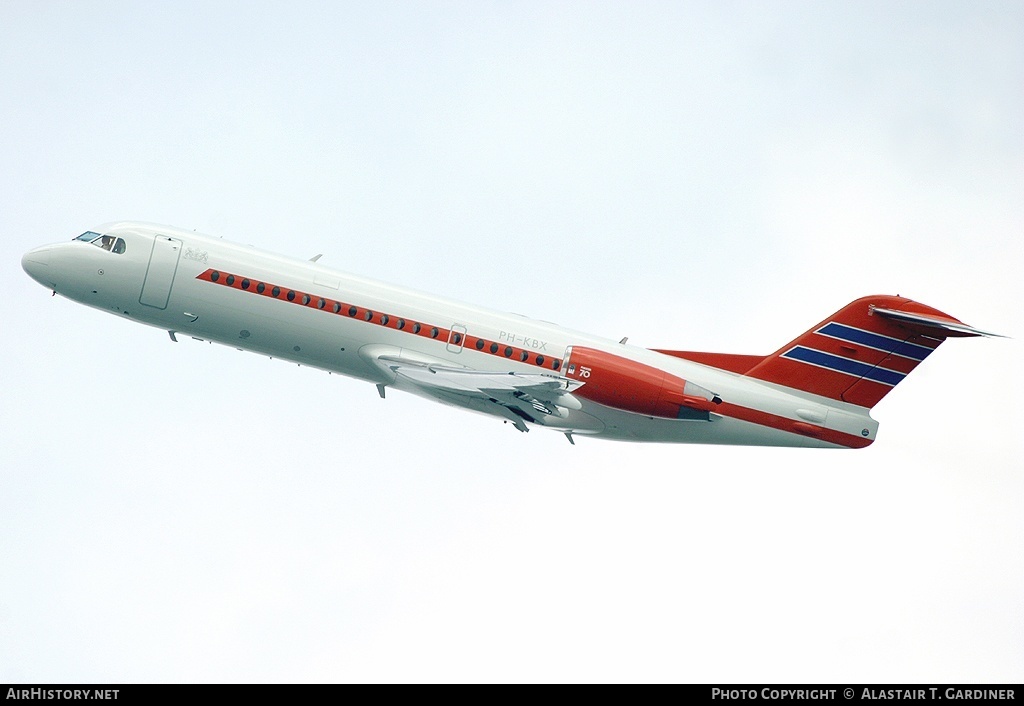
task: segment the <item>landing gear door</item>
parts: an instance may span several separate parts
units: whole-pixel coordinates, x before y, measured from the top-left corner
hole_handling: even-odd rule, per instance
[[[181,250],[181,241],[162,235],[157,235],[154,240],[150,260],[140,298],[141,304],[160,309],[166,309]]]

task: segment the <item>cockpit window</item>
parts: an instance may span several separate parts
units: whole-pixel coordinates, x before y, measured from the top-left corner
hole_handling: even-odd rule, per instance
[[[110,235],[102,235],[91,241],[92,244],[105,250],[118,254],[124,253],[126,248],[125,241],[121,238],[116,238]],[[87,234],[83,234],[79,239],[84,239]]]
[[[103,235],[91,231],[87,231],[73,240],[88,242],[105,250],[118,254],[123,254],[126,249],[126,242],[121,238],[109,235]]]

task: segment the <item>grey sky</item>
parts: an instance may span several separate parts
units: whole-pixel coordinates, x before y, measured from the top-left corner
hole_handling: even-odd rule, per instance
[[[395,393],[381,402],[372,386],[165,334],[50,296],[19,269],[22,252],[114,219],[133,218],[188,227],[344,269],[654,347],[767,353],[859,295],[900,292],[980,327],[1019,337],[1024,331],[1024,7],[1019,3],[263,3],[2,3],[0,7],[0,273],[9,290],[0,303],[6,335],[0,408],[0,682],[300,680],[1021,681],[1024,676],[1024,543],[1020,350],[1017,340],[950,341],[878,406],[879,441],[859,453],[567,442],[540,429],[523,436],[498,422]]]

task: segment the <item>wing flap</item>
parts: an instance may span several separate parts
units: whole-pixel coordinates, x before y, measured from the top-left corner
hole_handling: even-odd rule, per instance
[[[569,416],[569,410],[582,410],[582,403],[571,393],[585,383],[556,375],[540,373],[497,372],[454,367],[390,354],[377,356],[377,362],[391,371],[396,386],[449,403],[491,413],[509,420],[521,431],[527,431],[526,421],[540,424],[555,423]]]

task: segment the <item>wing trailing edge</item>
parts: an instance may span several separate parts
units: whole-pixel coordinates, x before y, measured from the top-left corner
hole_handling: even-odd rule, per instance
[[[556,375],[541,373],[522,373],[506,371],[489,371],[458,367],[374,349],[370,357],[380,368],[389,372],[395,386],[436,400],[505,418],[521,431],[528,431],[525,422],[558,427],[569,415],[569,410],[582,410],[582,403],[572,393],[585,383]]]

